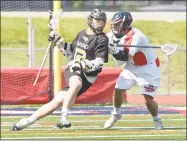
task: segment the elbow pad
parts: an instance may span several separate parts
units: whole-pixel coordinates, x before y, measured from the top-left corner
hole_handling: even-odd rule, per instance
[[[128,59],[129,53],[126,51],[124,51],[120,50],[117,54],[113,54],[113,56],[116,60],[123,61],[128,61]]]
[[[97,58],[93,60],[90,61],[86,59],[84,62],[85,62],[86,68],[86,72],[91,72],[99,69],[103,67],[104,63],[103,59],[99,57],[100,58]]]
[[[71,47],[72,49],[71,44],[69,44],[63,41],[65,40],[62,38],[59,40],[58,40],[56,44],[57,46],[63,54],[63,55],[68,57],[71,56],[72,56],[72,52]]]

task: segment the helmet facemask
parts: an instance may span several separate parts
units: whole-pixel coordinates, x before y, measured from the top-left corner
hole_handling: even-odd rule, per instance
[[[88,17],[88,25],[93,32],[97,34],[103,32],[103,30],[106,24],[106,18],[107,20],[105,12],[99,9],[94,9],[90,14]]]
[[[101,19],[97,19],[91,18],[90,20],[89,18],[90,28],[94,31],[92,32],[99,33],[103,32],[104,26],[105,28],[106,21],[105,21]]]
[[[123,21],[119,21],[121,22],[113,23],[111,25],[111,29],[116,38],[119,38],[125,35],[126,31],[132,26],[124,25],[123,26]]]

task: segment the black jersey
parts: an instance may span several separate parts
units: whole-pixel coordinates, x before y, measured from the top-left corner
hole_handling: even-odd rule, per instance
[[[84,59],[93,60],[97,58],[95,57],[100,57],[104,59],[104,62],[108,62],[108,37],[103,33],[91,35],[88,35],[86,32],[86,30],[80,31],[72,43],[71,48],[72,46],[72,55],[71,60],[76,59],[80,59],[86,60]],[[87,76],[95,76],[99,73],[101,72],[102,68],[99,69],[92,72],[86,73]]]

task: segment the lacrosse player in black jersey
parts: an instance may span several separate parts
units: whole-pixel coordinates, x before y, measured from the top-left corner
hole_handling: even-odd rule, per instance
[[[12,130],[21,130],[32,124],[36,121],[48,115],[54,111],[58,108],[62,106],[62,111],[60,120],[57,123],[57,127],[61,128],[65,127],[67,128],[71,126],[71,124],[67,118],[69,112],[73,106],[77,97],[83,93],[93,84],[96,79],[98,74],[102,71],[103,64],[108,61],[108,39],[103,32],[104,26],[105,28],[107,18],[105,12],[99,9],[95,9],[88,15],[88,28],[78,33],[76,37],[71,44],[66,43],[58,34],[52,31],[50,32],[48,40],[53,41],[59,48],[63,55],[68,57],[69,61],[65,70],[65,75],[66,86],[56,95],[52,101],[44,105],[37,110],[34,114],[27,118],[21,119],[18,123],[14,124]]]

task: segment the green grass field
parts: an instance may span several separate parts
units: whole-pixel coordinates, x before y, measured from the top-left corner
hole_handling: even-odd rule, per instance
[[[129,115],[124,115],[122,120],[117,122],[113,128],[109,129],[103,129],[104,122],[109,118],[109,115],[102,115],[94,116],[96,115],[77,116],[71,115],[69,118],[72,123],[72,127],[67,129],[61,129],[56,128],[56,123],[60,118],[56,116],[49,116],[42,119],[38,121],[29,127],[21,131],[17,131],[15,132],[11,131],[12,125],[24,116],[1,117],[1,139],[6,140],[11,139],[15,140],[19,139],[30,140],[62,140],[186,140],[186,115],[181,115],[163,114],[161,115],[165,129],[161,130],[154,130],[154,124],[152,120],[150,115],[131,115],[127,114]]]
[[[148,37],[150,41],[151,45],[155,45],[157,46],[162,45],[166,43],[175,43],[182,47],[182,48],[186,48],[186,22],[176,22],[172,23],[161,21],[135,21],[132,25],[142,30]],[[28,46],[27,23],[27,18],[15,18],[1,17],[1,48],[7,47],[12,48],[27,48]],[[186,51],[177,51],[174,55],[170,57],[170,67],[171,71],[170,76],[170,84],[171,92],[176,93],[186,93]],[[83,29],[87,27],[87,23],[86,20],[82,19],[63,18],[61,24],[61,31],[60,35],[66,40],[64,41],[71,43],[76,34]],[[2,51],[1,56],[1,67],[27,67],[29,59],[27,51]],[[48,18],[33,18],[33,22],[32,24],[35,29],[35,36],[36,34],[35,43],[35,48],[47,48],[48,44],[47,37],[48,39],[48,28],[47,26],[48,22]],[[159,50],[155,51],[161,60],[162,80],[161,84],[162,86],[157,93],[167,93],[167,57]],[[35,64],[39,67],[42,61],[45,51],[36,51],[35,55],[36,59],[35,60]],[[112,67],[116,66],[110,54],[109,58],[109,62],[105,64],[105,67]],[[62,56],[62,66],[65,66],[67,63],[67,59]],[[109,31],[110,26],[110,22],[108,22],[105,29],[106,32]],[[140,91],[136,88],[132,90],[135,93]],[[45,64],[46,68],[48,65],[48,59]]]

